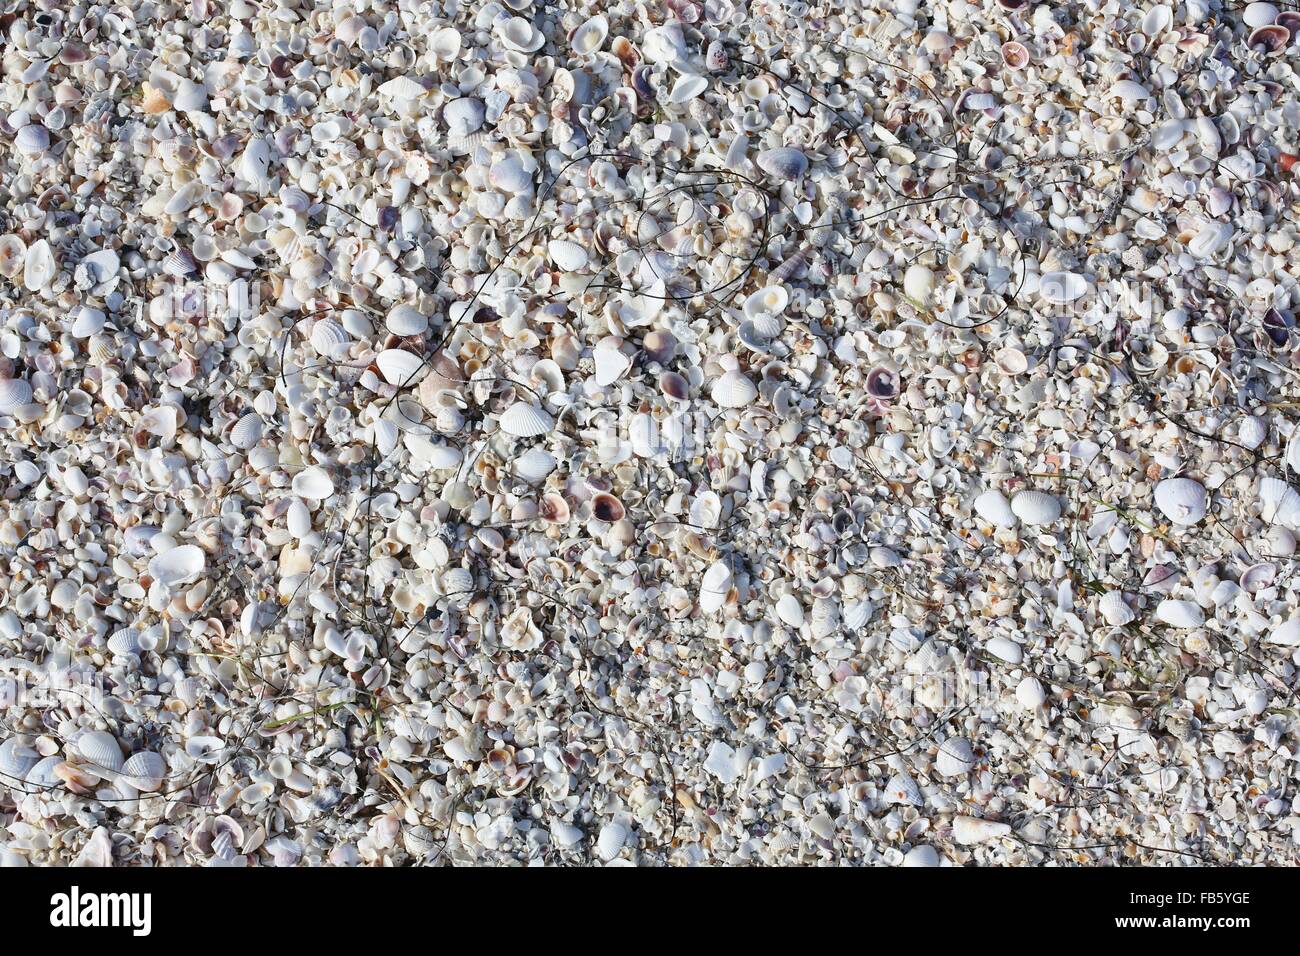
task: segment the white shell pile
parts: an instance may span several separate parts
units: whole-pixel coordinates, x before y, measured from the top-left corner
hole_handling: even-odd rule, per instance
[[[1300,353],[1297,12],[1261,2],[899,2],[398,3],[367,0],[65,5],[19,1],[4,14],[0,131],[0,863],[271,865],[543,864],[1250,864],[1300,861],[1300,579]]]

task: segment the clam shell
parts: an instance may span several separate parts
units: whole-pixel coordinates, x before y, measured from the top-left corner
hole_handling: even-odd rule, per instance
[[[428,91],[424,85],[408,76],[403,75],[397,77],[382,84],[378,87],[378,92],[382,95],[396,100],[407,101],[413,100],[425,95]]]
[[[258,414],[250,412],[238,419],[230,431],[230,442],[236,448],[242,450],[251,449],[259,443],[264,433],[264,422]]]
[[[512,194],[528,193],[532,188],[532,177],[517,154],[512,152],[497,160],[489,170],[489,180],[495,188]]]
[[[784,313],[789,301],[789,294],[783,286],[772,285],[760,289],[749,295],[744,302],[743,310],[746,318],[754,320],[763,315],[773,315],[778,316]]]
[[[1239,580],[1239,585],[1245,592],[1252,593],[1272,585],[1276,578],[1277,572],[1277,565],[1271,562],[1263,562],[1252,565],[1244,570]]]
[[[141,650],[140,633],[136,628],[129,627],[119,629],[110,636],[107,642],[107,649],[115,655],[126,656],[139,654]]]
[[[23,379],[0,379],[0,415],[7,415],[11,414],[20,407],[30,403],[34,394],[29,383]]]
[[[934,272],[928,266],[921,264],[913,264],[905,271],[903,279],[903,290],[906,296],[923,307],[929,304],[934,289]]]
[[[762,151],[757,158],[757,166],[763,171],[774,178],[785,181],[793,181],[799,179],[809,168],[808,158],[801,150],[791,147],[778,147]]]
[[[1109,626],[1118,627],[1129,623],[1137,616],[1126,600],[1124,594],[1118,591],[1111,591],[1103,595],[1099,602],[1099,611]]]
[[[0,787],[10,786],[24,779],[41,758],[39,752],[28,746],[21,744],[18,738],[12,737],[0,744]]]
[[[1195,525],[1206,516],[1207,497],[1205,488],[1196,480],[1185,478],[1173,478],[1159,482],[1156,486],[1154,496],[1156,504],[1162,513],[1172,522],[1179,525]]]
[[[1300,646],[1300,615],[1291,618],[1279,625],[1270,632],[1267,638],[1267,643],[1283,646],[1292,647]]]
[[[1005,528],[1014,526],[1016,517],[1007,498],[999,491],[995,489],[988,489],[977,497],[973,504],[975,512],[985,521],[997,527]]]
[[[708,80],[701,75],[686,74],[678,78],[669,93],[669,102],[679,105],[687,103],[696,98],[708,88]]]
[[[700,608],[705,613],[712,613],[721,608],[725,602],[732,585],[732,573],[730,563],[723,558],[710,565],[701,579],[699,601]]]
[[[534,447],[512,462],[512,469],[516,477],[529,484],[537,484],[545,480],[557,466],[558,462],[555,457],[542,449]]]
[[[517,52],[533,52],[539,49],[545,41],[544,35],[527,20],[521,17],[511,17],[499,24],[498,31],[503,44],[508,48]]]
[[[1043,273],[1039,279],[1039,295],[1048,302],[1054,304],[1067,304],[1080,298],[1086,294],[1089,288],[1089,284],[1085,277],[1076,273],[1061,271]]]
[[[966,738],[953,737],[947,739],[939,748],[935,761],[935,767],[942,776],[949,777],[961,776],[969,772],[976,765],[976,759],[972,746]]]
[[[1023,522],[1028,525],[1043,525],[1055,522],[1062,515],[1060,501],[1056,496],[1032,490],[1018,492],[1012,499],[1010,506],[1013,513]]]
[[[1046,697],[1044,689],[1040,681],[1032,676],[1026,676],[1018,684],[1015,693],[1018,702],[1027,710],[1034,710],[1045,702]]]
[[[405,304],[399,304],[389,312],[385,323],[388,331],[394,335],[403,336],[411,336],[420,335],[427,331],[429,324],[427,317],[413,307]]]
[[[151,577],[169,589],[195,580],[204,572],[206,556],[202,549],[194,545],[181,545],[157,555],[150,560],[148,568]]]
[[[1165,599],[1160,602],[1156,609],[1156,616],[1158,620],[1171,626],[1179,628],[1191,628],[1200,627],[1204,622],[1204,614],[1199,606],[1193,602],[1173,599]]]
[[[584,56],[594,53],[601,49],[608,34],[608,19],[602,15],[598,15],[587,20],[570,33],[569,42],[570,46],[577,55]]]
[[[72,748],[79,757],[94,769],[101,769],[114,774],[121,769],[124,761],[121,749],[115,737],[109,733],[96,731],[84,733],[77,738]]]
[[[17,277],[22,271],[24,266],[27,250],[26,244],[20,236],[9,233],[0,237],[0,275],[12,279]]]
[[[900,771],[893,774],[886,782],[882,796],[886,803],[914,806],[923,806],[923,798],[920,788],[913,777],[904,771]]]
[[[403,349],[385,349],[376,356],[375,363],[388,383],[397,386],[410,386],[427,370],[427,364],[421,357]]]
[[[27,249],[23,271],[23,284],[29,291],[39,292],[49,285],[57,271],[57,265],[52,251],[47,241],[41,238]]]
[[[796,597],[790,594],[780,596],[775,606],[777,617],[786,624],[792,627],[799,627],[803,624],[805,617],[803,606]]]
[[[129,756],[121,768],[121,774],[132,787],[143,792],[155,792],[161,789],[166,776],[167,765],[161,755],[150,751],[140,751]]]
[[[586,249],[578,243],[567,240],[558,239],[548,242],[547,247],[548,254],[557,267],[566,272],[574,272],[582,269],[586,266],[589,257]]]
[[[89,338],[102,330],[108,318],[102,310],[86,306],[82,306],[79,310],[71,328],[71,334],[78,338]]]
[[[499,423],[501,430],[510,435],[521,438],[535,437],[549,433],[554,426],[554,420],[550,414],[540,407],[524,401],[517,401],[500,415]]]
[[[327,471],[322,466],[309,466],[294,476],[291,485],[292,492],[302,498],[319,501],[327,499],[334,494],[335,488],[332,479]]]
[[[448,128],[449,137],[462,138],[476,132],[483,126],[485,119],[485,107],[482,101],[474,97],[461,97],[447,104],[443,110],[443,118]]]
[[[748,377],[734,369],[726,372],[715,381],[710,391],[710,396],[717,405],[724,408],[739,408],[749,405],[758,395],[758,389]]]
[[[270,146],[263,137],[253,136],[239,157],[236,169],[238,175],[255,194],[264,194],[270,189],[271,183],[270,171],[271,157]]]
[[[35,123],[29,123],[18,130],[14,137],[14,145],[20,152],[32,156],[41,155],[48,150],[50,143],[49,131],[42,125]]]

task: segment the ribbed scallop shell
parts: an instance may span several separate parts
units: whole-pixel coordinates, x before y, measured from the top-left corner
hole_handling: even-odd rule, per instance
[[[850,632],[858,630],[868,623],[874,611],[874,605],[868,600],[857,600],[845,603],[842,613],[842,623],[845,630]]]
[[[350,346],[352,338],[341,324],[329,318],[322,318],[317,321],[312,328],[310,339],[311,345],[316,352],[326,358],[333,359],[338,358]]]
[[[971,743],[964,738],[953,737],[946,740],[939,749],[935,762],[936,768],[941,775],[948,777],[960,776],[969,772],[975,766],[976,760]]]
[[[403,349],[385,349],[376,356],[375,363],[388,383],[397,386],[408,386],[414,384],[427,368],[427,364],[418,356]]]
[[[140,751],[130,756],[122,765],[121,773],[133,787],[143,792],[154,792],[160,789],[166,776],[167,765],[161,755],[150,751]]]
[[[121,769],[123,764],[123,754],[115,736],[105,732],[94,731],[82,734],[76,741],[73,748],[78,756],[93,769],[96,768],[115,773]]]
[[[1118,591],[1111,591],[1102,596],[1099,602],[1099,609],[1102,616],[1109,625],[1116,627],[1130,623],[1137,616],[1125,599],[1123,593]]]
[[[29,383],[23,379],[0,379],[0,415],[12,414],[16,409],[31,402],[33,392]]]
[[[548,255],[558,268],[567,272],[574,272],[580,270],[586,266],[589,259],[588,251],[580,244],[569,240],[561,239],[548,241],[547,247]]]
[[[115,655],[129,656],[139,653],[141,649],[140,636],[138,629],[128,627],[117,630],[108,638],[107,645],[109,651]]]
[[[549,433],[554,426],[554,420],[550,414],[543,409],[527,402],[517,401],[500,415],[499,423],[501,430],[513,436],[523,438],[534,437]]]
[[[1015,525],[1016,517],[1007,498],[999,491],[995,489],[988,489],[977,497],[974,502],[974,510],[983,520],[997,527],[1011,527]]]
[[[756,386],[743,374],[735,370],[726,372],[715,381],[710,391],[710,396],[715,403],[724,408],[740,408],[748,405],[759,395]]]
[[[1014,515],[1027,525],[1043,525],[1055,522],[1061,515],[1060,501],[1056,496],[1033,490],[1026,490],[1016,494],[1011,501],[1010,508]]]
[[[807,171],[809,164],[807,157],[801,150],[791,147],[778,147],[762,151],[756,160],[759,168],[774,178],[787,181],[796,180]]]
[[[247,450],[257,445],[264,433],[264,423],[261,417],[255,413],[250,412],[239,418],[230,430],[230,442],[236,449]]]
[[[883,792],[883,797],[886,803],[916,806],[921,806],[923,802],[921,790],[913,777],[904,771],[900,771],[893,774],[886,783]]]
[[[1184,628],[1193,628],[1201,626],[1204,622],[1204,614],[1199,606],[1193,602],[1173,599],[1166,599],[1161,601],[1156,610],[1156,616],[1158,620],[1173,627]]]
[[[461,97],[445,105],[443,112],[443,119],[447,126],[449,137],[462,138],[474,133],[482,127],[485,117],[485,107],[482,101],[473,97]]]
[[[475,584],[474,575],[466,568],[451,568],[443,573],[441,580],[443,594],[454,600],[465,600],[474,590]]]
[[[42,154],[49,148],[50,142],[49,132],[42,124],[31,123],[20,128],[14,136],[14,145],[21,152],[33,156]]]
[[[541,483],[557,466],[557,461],[554,456],[539,448],[533,448],[514,461],[511,467],[516,477],[525,482],[531,484]]]
[[[1259,496],[1262,504],[1260,516],[1265,522],[1276,523],[1293,530],[1300,529],[1300,495],[1293,486],[1283,480],[1271,477],[1265,477],[1261,479]]]
[[[1245,416],[1238,425],[1237,434],[1237,441],[1246,447],[1252,449],[1258,448],[1265,440],[1267,436],[1267,426],[1263,419],[1256,416]]]
[[[32,748],[21,744],[17,738],[11,738],[0,744],[0,788],[11,785],[23,779],[40,760],[40,754]]]
[[[1156,486],[1154,496],[1156,504],[1162,513],[1172,522],[1179,525],[1195,525],[1205,517],[1207,505],[1206,489],[1196,480],[1185,478],[1173,478],[1159,482]]]

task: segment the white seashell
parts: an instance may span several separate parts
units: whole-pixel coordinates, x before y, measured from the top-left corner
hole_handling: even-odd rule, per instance
[[[53,254],[47,241],[41,238],[27,249],[23,273],[23,283],[28,291],[37,292],[47,287],[54,277],[57,267]]]
[[[71,334],[78,338],[87,338],[101,331],[105,326],[107,319],[105,313],[101,310],[86,306],[82,306],[79,310],[71,328]]]
[[[23,379],[0,379],[0,415],[10,415],[20,407],[30,403],[34,394],[29,383]]]
[[[57,755],[52,755],[41,759],[28,771],[23,779],[25,785],[21,789],[27,793],[37,793],[48,792],[61,788],[64,782],[55,770],[64,764],[63,758]],[[3,769],[0,769],[0,786],[14,782],[7,779]],[[0,757],[0,764],[3,764],[3,757]]]
[[[312,530],[312,521],[311,512],[301,499],[295,499],[290,503],[286,516],[287,528],[294,539],[301,540],[309,535]]]
[[[453,445],[434,443],[422,435],[410,432],[403,434],[403,442],[414,460],[433,470],[451,470],[457,468],[463,460],[463,453],[459,448]]]
[[[1267,643],[1284,646],[1293,647],[1300,646],[1300,615],[1289,619],[1272,630],[1267,638]]]
[[[1192,479],[1174,478],[1159,482],[1155,489],[1155,501],[1160,510],[1171,522],[1181,525],[1194,525],[1206,517],[1207,499],[1205,488],[1198,482]]]
[[[601,49],[608,34],[608,19],[602,15],[597,15],[583,23],[573,31],[569,38],[569,42],[572,49],[578,56],[586,56],[596,52]]]
[[[1008,638],[999,636],[990,639],[985,645],[985,650],[1002,661],[1015,665],[1021,662],[1023,654],[1023,650],[1020,644]]]
[[[1259,496],[1261,503],[1260,517],[1266,522],[1275,523],[1292,530],[1300,530],[1300,495],[1293,486],[1283,480],[1267,476],[1261,479]]]
[[[239,157],[237,168],[237,174],[255,193],[262,194],[269,190],[271,182],[270,171],[271,157],[270,146],[262,136],[253,136]]]
[[[1277,565],[1271,562],[1263,562],[1252,565],[1244,570],[1239,580],[1239,585],[1242,590],[1252,594],[1257,591],[1272,585],[1276,578],[1277,570]]]
[[[123,754],[115,737],[109,733],[96,731],[84,733],[77,737],[73,747],[75,753],[93,769],[99,769],[114,773],[119,771],[123,764]]]
[[[1266,440],[1268,431],[1266,422],[1257,416],[1246,416],[1239,422],[1237,430],[1237,441],[1245,447],[1253,450],[1259,447]],[[1290,444],[1287,451],[1290,456]]]
[[[521,438],[535,437],[549,433],[554,426],[554,418],[542,408],[524,401],[517,401],[501,415],[499,421],[500,429],[510,435]]]
[[[620,823],[612,821],[603,825],[599,832],[596,843],[596,851],[601,860],[608,862],[612,861],[622,850],[630,833],[627,827]]]
[[[447,125],[449,138],[462,138],[474,133],[483,126],[485,119],[485,107],[482,101],[474,97],[461,97],[447,104],[443,110],[443,118]]]
[[[334,494],[335,489],[334,484],[328,472],[322,466],[309,466],[294,476],[291,485],[291,490],[299,497],[318,501],[327,499]]]
[[[762,151],[757,158],[757,166],[773,178],[785,181],[793,181],[798,179],[807,171],[809,164],[807,157],[801,150],[791,147],[778,147]]]
[[[1046,696],[1041,682],[1033,676],[1026,676],[1018,684],[1015,693],[1018,702],[1027,710],[1034,710],[1045,702]]]
[[[916,806],[923,806],[923,797],[920,789],[914,778],[903,770],[893,774],[885,784],[883,796],[886,803]]]
[[[109,638],[107,642],[107,649],[115,655],[128,656],[139,654],[141,650],[140,633],[136,628],[129,627],[116,630]]]
[[[947,739],[939,748],[935,761],[935,766],[939,774],[946,777],[960,776],[969,772],[976,765],[976,759],[970,742],[964,738],[954,737]]]
[[[938,853],[931,847],[927,845],[914,846],[905,856],[901,865],[910,868],[923,867],[921,868],[939,867],[941,863]]]
[[[489,180],[494,187],[508,193],[517,194],[530,192],[533,185],[531,176],[524,167],[523,163],[517,154],[512,152],[497,160],[489,170]]]
[[[725,602],[732,585],[732,572],[729,562],[723,558],[712,564],[706,571],[701,580],[699,598],[700,609],[705,613],[712,613],[721,608]]]
[[[1297,427],[1288,438],[1284,458],[1285,463],[1293,472],[1300,473],[1300,427]]]
[[[1201,626],[1204,622],[1204,616],[1200,607],[1195,602],[1172,599],[1166,599],[1161,601],[1156,610],[1156,616],[1158,620],[1171,626],[1181,628],[1193,628]]]
[[[977,514],[987,522],[997,527],[1012,527],[1015,523],[1016,517],[1006,497],[999,491],[995,489],[989,489],[978,496],[974,502],[974,508]]]
[[[1057,271],[1044,273],[1040,276],[1038,287],[1040,296],[1048,302],[1054,304],[1066,304],[1074,301],[1085,295],[1089,288],[1089,284],[1084,276],[1072,272]]]
[[[1112,627],[1119,627],[1129,623],[1137,616],[1125,598],[1123,593],[1118,591],[1111,591],[1103,595],[1099,602],[1099,610],[1104,620]]]
[[[50,143],[49,131],[43,125],[36,123],[29,123],[18,130],[14,137],[14,145],[21,152],[30,156],[39,156],[48,150]]]
[[[952,834],[955,842],[962,845],[973,845],[1004,837],[1011,833],[1010,825],[968,816],[955,816],[952,823]]]
[[[1172,22],[1172,13],[1169,6],[1164,4],[1159,4],[1152,7],[1143,18],[1141,29],[1143,34],[1151,39],[1159,38],[1168,30]]]
[[[166,776],[167,766],[161,755],[151,751],[140,751],[128,757],[121,767],[121,774],[132,787],[143,792],[155,792],[161,789]]]
[[[261,417],[255,413],[250,412],[241,417],[230,430],[230,442],[236,448],[242,450],[251,449],[259,443],[264,433],[264,423]]]
[[[603,387],[611,385],[620,379],[632,367],[632,359],[621,350],[619,339],[606,338],[602,340],[593,351],[594,379],[596,385]]]
[[[1242,14],[1242,18],[1246,25],[1252,29],[1273,24],[1276,20],[1279,10],[1273,3],[1255,1],[1248,4]]]
[[[380,85],[377,91],[382,95],[398,101],[408,101],[416,99],[424,95],[428,92],[424,85],[408,76],[399,76]]]
[[[1233,226],[1225,222],[1212,221],[1205,224],[1188,244],[1188,251],[1194,256],[1201,258],[1208,258],[1213,256],[1229,243],[1235,233]]]
[[[803,624],[805,616],[803,607],[796,597],[790,594],[786,594],[777,600],[776,609],[777,615],[783,622],[792,627],[798,627]]]
[[[1056,496],[1037,491],[1027,490],[1016,493],[1011,502],[1011,510],[1021,521],[1028,525],[1043,525],[1055,522],[1061,515],[1060,501]]]
[[[159,554],[150,560],[148,568],[151,577],[168,589],[196,580],[204,571],[206,556],[202,549],[193,545],[181,545]]]
[[[551,824],[550,829],[551,837],[556,846],[566,849],[577,845],[584,837],[583,831],[576,826],[557,820]]]
[[[456,567],[449,569],[442,574],[441,581],[442,591],[446,597],[463,601],[475,591],[475,580],[473,574],[468,569]]]
[[[516,477],[529,484],[538,484],[546,479],[555,469],[558,463],[555,457],[542,449],[534,447],[512,463],[512,468]]]
[[[428,368],[427,363],[420,357],[404,349],[385,349],[376,356],[375,363],[389,384],[397,386],[408,386],[414,384]]]
[[[538,30],[527,20],[521,17],[511,17],[500,23],[499,32],[502,41],[507,48],[519,52],[533,52],[541,47],[545,39],[542,33]]]
[[[934,273],[929,267],[922,264],[913,264],[905,271],[903,279],[903,288],[905,295],[922,307],[927,307],[930,303],[934,285]]]
[[[322,356],[329,359],[338,359],[345,354],[352,341],[351,337],[344,326],[330,318],[322,318],[313,325],[310,340],[313,349]]]
[[[1150,97],[1150,93],[1146,87],[1134,80],[1119,80],[1110,87],[1109,96],[1121,99],[1128,103],[1141,103]]]
[[[0,744],[0,788],[10,786],[24,779],[41,758],[38,751],[20,743],[18,738],[12,737]]]
[[[746,298],[743,308],[745,316],[754,321],[761,316],[778,316],[784,313],[789,301],[789,295],[785,287],[773,285],[762,288],[751,294]]]
[[[547,246],[548,253],[552,261],[562,270],[568,272],[575,272],[585,267],[588,261],[588,253],[586,249],[577,243],[567,240],[551,240]]]
[[[679,76],[669,93],[669,101],[674,104],[679,105],[689,102],[697,97],[708,88],[708,81],[704,76],[689,74]]]
[[[758,395],[758,389],[748,377],[733,368],[726,372],[715,381],[710,391],[711,398],[719,406],[725,408],[739,408],[749,405]]]
[[[391,334],[399,336],[411,336],[420,335],[427,331],[429,324],[427,317],[411,306],[404,304],[399,304],[389,311],[385,324]]]

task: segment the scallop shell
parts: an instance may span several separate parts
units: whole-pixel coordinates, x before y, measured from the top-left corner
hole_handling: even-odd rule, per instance
[[[719,406],[725,408],[739,408],[749,405],[758,395],[758,389],[748,377],[734,369],[726,372],[715,381],[710,391],[711,398]]]
[[[584,56],[597,52],[603,45],[608,34],[608,19],[602,15],[598,15],[589,19],[573,30],[569,37],[570,46],[577,55]]]
[[[1266,639],[1267,643],[1290,647],[1300,646],[1300,615],[1289,619],[1272,630]]]
[[[302,498],[313,500],[325,500],[334,494],[335,489],[334,484],[328,472],[322,466],[309,466],[294,476],[291,485],[292,492]]]
[[[155,792],[161,789],[166,776],[167,765],[160,754],[150,751],[140,751],[128,757],[121,767],[121,774],[132,787],[143,792]]]
[[[353,340],[343,325],[329,318],[321,318],[313,325],[310,337],[310,341],[313,348],[317,353],[328,359],[336,359],[341,357],[347,350]]]
[[[512,468],[516,477],[529,484],[537,484],[545,480],[557,466],[558,462],[554,456],[539,448],[532,448],[512,463]]]
[[[554,418],[542,408],[524,401],[517,401],[501,415],[499,421],[500,429],[510,435],[521,438],[535,437],[549,433],[554,426]]]
[[[732,573],[730,564],[725,558],[712,563],[701,578],[699,597],[700,608],[705,613],[713,613],[722,607],[731,588],[732,582]]]
[[[195,580],[204,572],[206,556],[202,549],[194,545],[181,545],[157,555],[151,559],[148,566],[150,576],[165,587],[170,589]]]
[[[20,407],[29,404],[33,396],[33,392],[29,383],[23,379],[0,379],[0,415],[10,415]]]
[[[1237,441],[1245,447],[1253,450],[1261,446],[1267,437],[1267,425],[1264,420],[1256,416],[1246,416],[1239,422],[1237,430]]]
[[[140,633],[135,627],[120,628],[110,636],[107,642],[107,649],[115,655],[128,656],[139,654],[141,650]]]
[[[988,489],[976,498],[973,505],[975,511],[982,519],[996,527],[1001,527],[1005,528],[1014,526],[1016,517],[1006,497],[999,491],[995,489]]]
[[[31,770],[41,759],[38,751],[20,743],[17,737],[0,742],[0,787],[13,784],[24,779]]]
[[[75,753],[93,769],[99,769],[114,773],[118,772],[123,766],[123,754],[115,737],[109,733],[96,731],[84,733],[77,738],[73,746]]]
[[[1179,525],[1195,525],[1205,517],[1207,508],[1207,497],[1205,488],[1196,480],[1185,478],[1173,478],[1159,482],[1156,486],[1154,494],[1155,501],[1161,512],[1172,522]]]
[[[421,357],[403,349],[385,349],[376,356],[375,362],[387,383],[397,386],[410,386],[427,370],[427,364]]]
[[[920,788],[913,777],[904,771],[900,771],[893,774],[886,783],[882,795],[885,803],[915,806],[922,806],[923,798]]]
[[[1123,593],[1118,591],[1111,591],[1102,596],[1099,602],[1099,609],[1102,616],[1111,627],[1118,627],[1129,623],[1137,616],[1125,598]]]
[[[1158,620],[1171,626],[1181,628],[1191,628],[1200,627],[1204,622],[1204,615],[1200,607],[1193,602],[1173,599],[1165,599],[1160,602],[1156,609],[1156,616]]]
[[[416,99],[426,94],[428,90],[424,85],[408,76],[402,75],[388,81],[378,87],[379,93],[392,99],[402,101],[408,101]]]
[[[559,269],[568,272],[575,272],[584,268],[587,264],[589,258],[587,250],[580,244],[567,240],[558,239],[548,242],[547,249],[549,256]]]
[[[230,442],[236,448],[242,450],[251,449],[259,443],[264,433],[264,423],[261,417],[255,413],[250,412],[238,419],[230,431]]]
[[[474,575],[467,568],[451,568],[444,572],[441,578],[443,595],[454,599],[458,598],[462,599],[473,593],[475,586]]]
[[[1062,511],[1059,499],[1055,496],[1038,491],[1026,490],[1018,493],[1013,497],[1010,506],[1013,513],[1023,522],[1028,525],[1044,525],[1054,523],[1060,516]]]
[[[1300,495],[1293,486],[1282,480],[1269,476],[1261,479],[1259,496],[1261,503],[1260,517],[1266,522],[1279,524],[1293,530],[1300,530]]]
[[[482,101],[474,97],[460,97],[447,104],[443,110],[443,119],[448,128],[448,136],[452,138],[462,138],[479,131],[485,120],[485,107]]]
[[[976,758],[970,742],[964,738],[954,737],[947,739],[939,748],[935,761],[935,767],[941,776],[950,777],[960,776],[969,772],[976,765]]]
[[[21,152],[30,156],[35,156],[43,154],[48,150],[50,143],[49,132],[42,124],[31,123],[19,129],[14,137],[14,145]]]
[[[391,309],[386,319],[386,327],[391,334],[403,337],[421,335],[430,327],[427,317],[410,305],[400,304]]]
[[[776,179],[787,181],[794,181],[802,177],[809,167],[808,157],[800,150],[792,147],[778,147],[762,151],[757,158],[757,166],[766,173]]]

